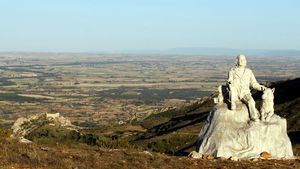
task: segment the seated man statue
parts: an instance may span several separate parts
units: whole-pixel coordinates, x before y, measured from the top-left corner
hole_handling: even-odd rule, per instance
[[[236,63],[235,67],[230,70],[228,74],[228,87],[229,85],[230,94],[229,99],[231,103],[231,110],[235,110],[236,108],[236,101],[240,101],[244,103],[248,106],[250,117],[250,119],[254,121],[258,121],[259,119],[259,113],[256,108],[255,106],[255,102],[251,95],[250,88],[251,87],[256,90],[261,91],[265,90],[267,88],[264,86],[259,84],[256,79],[254,75],[250,69],[246,67],[246,62],[247,64],[246,57],[243,55],[238,55],[236,59]]]

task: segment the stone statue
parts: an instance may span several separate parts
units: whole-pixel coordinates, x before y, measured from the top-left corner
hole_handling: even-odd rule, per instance
[[[269,121],[274,114],[274,94],[275,88],[271,89],[268,88],[264,90],[262,97],[262,104],[260,112],[261,114],[261,120],[264,121]]]
[[[287,134],[287,124],[286,119],[274,114],[274,89],[267,88],[256,81],[255,77],[250,69],[246,67],[246,57],[243,55],[238,55],[236,61],[236,66],[229,71],[228,76],[228,81],[226,85],[222,85],[218,87],[219,96],[214,99],[215,105],[211,111],[204,125],[199,134],[196,147],[196,151],[191,152],[190,156],[194,158],[202,158],[208,156],[225,158],[230,159],[242,159],[265,158],[261,154],[267,154],[274,159],[290,159],[294,158],[291,143]],[[256,109],[254,100],[251,95],[251,88],[259,91],[263,91],[262,100],[262,104],[260,112]],[[248,123],[251,122],[255,121],[255,123]]]
[[[238,55],[236,59],[236,66],[229,71],[228,76],[228,84],[230,92],[231,111],[236,109],[236,102],[241,101],[247,105],[249,110],[251,120],[256,121],[260,120],[259,119],[259,113],[256,108],[255,106],[255,102],[251,95],[250,88],[250,87],[256,90],[262,91],[266,89],[266,87],[258,83],[254,75],[250,69],[246,68],[247,60],[246,62],[246,57],[243,55]]]

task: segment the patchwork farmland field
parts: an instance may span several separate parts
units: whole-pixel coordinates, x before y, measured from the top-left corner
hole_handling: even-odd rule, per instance
[[[235,56],[177,56],[131,55],[60,53],[0,53],[0,117],[1,125],[8,126],[19,117],[44,112],[54,113],[58,112],[80,125],[118,123],[143,118],[153,113],[187,104],[192,101],[210,95],[221,84],[225,84],[227,71],[234,65]],[[253,69],[257,79],[261,82],[291,79],[300,76],[300,57],[268,57],[248,56],[248,66]]]

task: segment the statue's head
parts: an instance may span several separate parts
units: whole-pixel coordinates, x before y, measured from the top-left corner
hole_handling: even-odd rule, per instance
[[[245,67],[247,63],[247,61],[245,55],[240,54],[240,55],[237,56],[236,61],[236,66],[241,67]]]

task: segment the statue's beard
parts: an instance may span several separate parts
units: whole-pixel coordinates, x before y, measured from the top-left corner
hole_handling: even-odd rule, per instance
[[[242,68],[246,67],[246,65],[239,65],[236,67]]]

